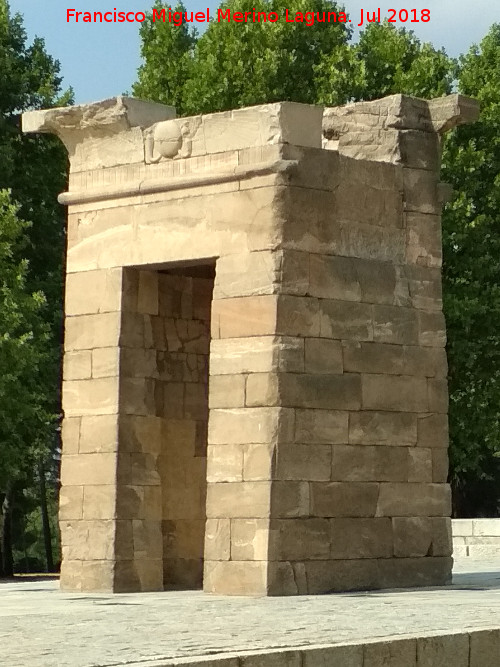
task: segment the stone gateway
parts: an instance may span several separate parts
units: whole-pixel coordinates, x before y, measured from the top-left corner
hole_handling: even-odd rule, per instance
[[[94,104],[25,113],[23,131],[56,133],[67,147],[71,165],[68,190],[59,199],[69,207],[63,399],[64,414],[60,512],[62,547],[61,587],[77,591],[142,591],[203,587],[206,592],[242,595],[289,595],[447,583],[451,572],[450,491],[447,483],[447,370],[441,294],[441,207],[448,189],[439,182],[440,135],[455,125],[475,120],[479,110],[473,101],[457,96],[427,101],[400,96],[333,109],[290,103],[280,103],[176,120],[173,108],[123,97]]]

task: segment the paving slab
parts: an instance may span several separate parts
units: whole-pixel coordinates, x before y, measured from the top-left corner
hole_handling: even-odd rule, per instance
[[[342,644],[366,644],[374,641],[429,637],[454,633],[468,633],[487,628],[500,628],[500,559],[484,561],[467,558],[455,562],[453,584],[445,588],[394,590],[313,596],[270,598],[254,598],[213,596],[194,591],[109,595],[105,594],[79,595],[59,592],[57,581],[17,581],[0,584],[0,666],[5,667],[107,667],[122,665],[143,667],[200,662],[232,667],[234,656],[255,653],[279,656],[279,661],[265,664],[294,665],[296,653],[283,653],[289,651],[324,648]],[[247,658],[242,664],[255,664]]]

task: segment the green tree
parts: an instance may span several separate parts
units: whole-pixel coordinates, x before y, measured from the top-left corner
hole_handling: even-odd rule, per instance
[[[18,218],[18,208],[11,201],[8,191],[0,190],[0,453],[2,464],[0,470],[0,488],[3,492],[2,513],[3,525],[2,538],[3,572],[7,575],[13,574],[11,525],[12,508],[17,485],[29,472],[37,458],[45,454],[47,430],[52,418],[46,411],[46,402],[43,389],[40,385],[39,369],[46,351],[49,329],[41,314],[46,300],[41,292],[31,294],[27,286],[27,261],[17,259],[24,244],[27,225]]]
[[[309,26],[304,23],[269,22],[241,23],[212,21],[202,36],[198,37],[185,26],[179,27],[149,20],[141,29],[143,64],[138,71],[138,81],[133,88],[134,94],[154,100],[177,105],[179,114],[191,114],[217,111],[254,104],[285,100],[313,103],[318,99],[315,70],[325,56],[335,50],[346,46],[352,31],[348,23],[319,23]],[[343,9],[329,0],[292,0],[288,2],[281,0],[230,0],[220,7],[231,12],[276,11],[282,18],[287,7],[290,13],[312,11],[339,12]],[[177,60],[181,63],[180,76],[175,74]]]
[[[62,145],[54,138],[47,136],[26,136],[20,132],[20,114],[27,110],[63,105],[71,101],[72,91],[61,94],[60,64],[47,54],[43,40],[35,38],[32,43],[28,43],[21,15],[11,15],[7,1],[0,0],[0,188],[10,188],[14,200],[19,202],[19,217],[36,223],[24,229],[24,243],[15,247],[15,260],[27,259],[23,279],[27,293],[44,293],[46,302],[41,315],[48,326],[37,338],[40,354],[32,371],[31,380],[37,387],[37,405],[40,409],[39,420],[31,411],[25,421],[22,435],[24,447],[14,447],[3,439],[6,435],[0,433],[0,479],[5,480],[0,486],[0,495],[8,499],[8,490],[14,487],[13,475],[8,473],[7,461],[12,457],[3,456],[4,451],[16,456],[16,470],[25,470],[25,459],[33,466],[42,463],[55,471],[57,464],[54,452],[57,447],[58,417],[60,410],[60,378],[63,272],[65,237],[64,210],[57,204],[57,195],[66,188],[66,156]],[[16,476],[16,488],[23,484],[34,484],[36,474]],[[27,455],[28,451],[38,451],[40,459],[35,462]],[[9,330],[1,329],[0,335],[10,334]],[[9,408],[23,409],[11,402]],[[45,426],[39,429],[42,420]]]
[[[191,74],[194,47],[196,43],[196,31],[190,27],[190,23],[183,22],[179,25],[165,21],[153,20],[153,10],[140,26],[141,48],[141,54],[143,62],[138,71],[138,80],[133,87],[133,95],[139,98],[153,100],[176,107],[178,113],[182,113],[185,105],[185,85]],[[160,12],[164,9],[168,13],[169,5],[161,1],[157,0],[153,8]],[[183,3],[177,5],[173,11],[178,12],[186,12]]]
[[[477,511],[487,514],[497,511],[500,455],[500,333],[498,329],[500,318],[500,24],[495,24],[479,46],[474,46],[461,60],[459,88],[462,93],[478,99],[481,105],[480,121],[473,125],[458,128],[446,142],[443,163],[443,179],[454,186],[455,198],[446,207],[443,220],[445,310],[447,319],[450,390],[451,461],[457,511],[463,514]],[[483,493],[477,494],[478,480],[496,479],[497,486],[482,483]],[[483,492],[491,487],[491,493]]]
[[[333,106],[352,101],[369,100],[400,93],[428,99],[451,93],[456,72],[456,62],[447,56],[444,50],[435,49],[431,44],[421,42],[412,31],[397,28],[393,25],[386,22],[385,24],[371,23],[360,35],[358,43],[331,51],[316,68],[315,73],[319,94],[316,102]]]

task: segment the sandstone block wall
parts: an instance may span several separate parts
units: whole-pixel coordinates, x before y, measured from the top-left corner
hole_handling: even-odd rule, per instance
[[[335,110],[285,103],[175,120],[171,108],[121,98],[94,105],[24,115],[26,130],[57,132],[69,148],[71,160],[70,187],[60,200],[69,205],[61,525],[63,541],[62,585],[68,589],[147,590],[203,584],[205,591],[225,594],[278,595],[446,583],[451,573],[450,496],[447,478],[446,326],[442,315],[440,209],[447,190],[439,183],[439,145],[441,132],[478,114],[472,102],[456,96],[430,102],[395,96]]]

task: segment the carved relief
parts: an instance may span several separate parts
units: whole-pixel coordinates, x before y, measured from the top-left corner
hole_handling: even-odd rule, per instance
[[[189,157],[191,153],[192,142],[190,137],[189,126],[187,122],[181,122],[177,120],[167,120],[155,124],[145,131],[145,162],[148,164],[154,164],[163,159],[176,159]]]

